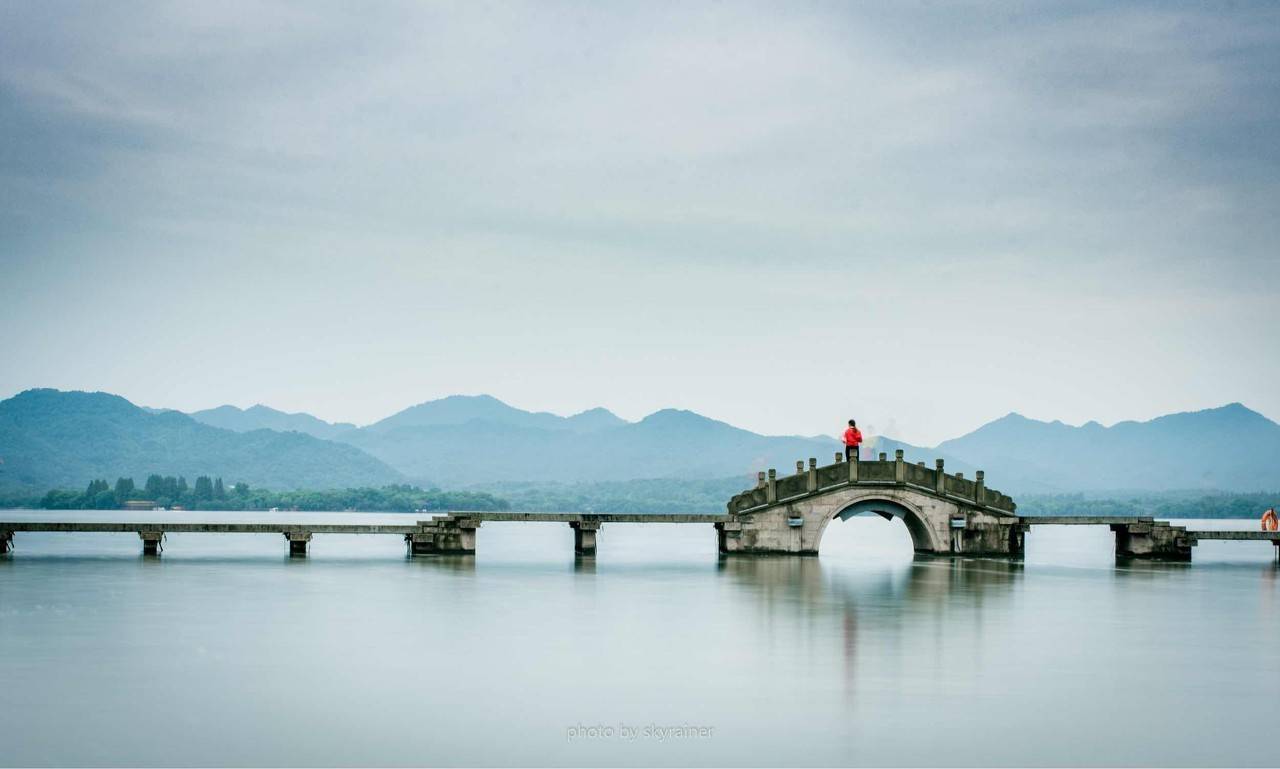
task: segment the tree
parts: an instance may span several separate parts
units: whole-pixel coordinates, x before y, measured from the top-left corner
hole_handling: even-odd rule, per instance
[[[105,480],[101,480],[95,479],[90,482],[85,493],[85,497],[90,500],[95,499],[101,493],[108,490],[109,486]]]
[[[216,499],[221,500],[226,498],[226,493],[223,481],[221,477],[219,477],[214,481],[213,492],[213,498]]]
[[[115,485],[114,494],[117,502],[122,503],[133,495],[135,488],[135,484],[132,478],[119,477]]]
[[[213,488],[211,479],[207,476],[198,476],[195,482],[193,496],[198,500],[207,500],[213,498]]]
[[[243,482],[238,482],[234,485],[233,489],[236,496],[241,497],[247,496],[249,492],[249,485]]]
[[[145,485],[145,493],[148,498],[154,500],[164,496],[164,478],[157,474],[152,474],[148,476]]]

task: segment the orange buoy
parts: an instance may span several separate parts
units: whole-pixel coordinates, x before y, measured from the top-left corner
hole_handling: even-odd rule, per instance
[[[1277,515],[1274,508],[1269,508],[1262,516],[1261,521],[1262,530],[1275,532],[1280,528],[1280,520],[1278,520]]]

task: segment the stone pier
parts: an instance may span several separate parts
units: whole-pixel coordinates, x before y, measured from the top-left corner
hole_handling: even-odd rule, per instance
[[[1109,526],[1115,535],[1115,553],[1118,558],[1132,558],[1191,562],[1194,539],[1189,536],[1185,527],[1176,526],[1160,521],[1143,522],[1133,523],[1114,523]]]
[[[149,531],[140,531],[139,536],[142,542],[143,552],[143,556],[158,556],[163,549],[162,544],[164,537],[164,532],[151,530]]]
[[[582,520],[570,522],[569,526],[573,529],[574,537],[574,550],[577,555],[592,556],[596,554],[598,532],[602,524],[598,521]]]
[[[288,541],[289,549],[289,555],[292,557],[299,557],[306,558],[308,551],[308,544],[312,537],[311,531],[289,531],[284,533]]]
[[[470,517],[450,517],[418,522],[418,530],[404,535],[411,556],[416,556],[440,554],[474,555],[476,547],[476,530],[480,525],[480,521]]]

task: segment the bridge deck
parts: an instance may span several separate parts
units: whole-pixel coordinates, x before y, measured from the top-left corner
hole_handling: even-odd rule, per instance
[[[673,513],[669,514],[456,511],[409,523],[394,524],[378,523],[211,522],[162,520],[118,521],[0,521],[0,554],[11,550],[15,532],[132,533],[142,536],[145,554],[158,555],[163,534],[182,533],[280,534],[290,539],[290,555],[306,555],[306,543],[314,534],[376,534],[404,536],[413,553],[450,552],[474,553],[474,528],[484,522],[521,522],[568,523],[573,526],[577,553],[595,554],[596,530],[604,523],[718,524],[732,520],[728,514]],[[1124,543],[1139,535],[1151,538],[1153,528],[1171,531],[1175,536],[1164,544],[1175,549],[1182,560],[1190,560],[1190,548],[1200,540],[1271,541],[1276,547],[1280,559],[1280,532],[1228,530],[1187,530],[1144,516],[1024,516],[1018,521],[1023,525],[1111,525],[1126,533]],[[1117,533],[1118,554],[1122,540]]]
[[[128,533],[149,532],[184,533],[272,533],[283,534],[299,532],[352,534],[408,534],[418,531],[418,525],[286,523],[143,522],[88,522],[16,521],[12,522],[0,522],[0,531],[21,532]]]
[[[455,511],[411,524],[309,523],[260,522],[244,523],[228,522],[156,521],[126,522],[22,521],[0,522],[0,531],[19,532],[135,533],[142,532],[193,533],[248,533],[379,534],[402,535],[420,532],[422,525],[438,521],[464,519],[483,522],[545,522],[562,523],[585,522],[616,523],[716,523],[728,520],[728,515],[683,513],[669,514],[615,513],[543,513],[521,512]]]
[[[1188,530],[1187,535],[1199,540],[1254,540],[1280,542],[1280,532],[1262,531],[1258,530],[1250,531],[1210,530]]]
[[[472,512],[461,511],[449,513],[447,517],[496,522],[578,522],[591,521],[605,523],[715,523],[728,521],[730,517],[726,514],[674,513],[666,514],[624,513],[576,513],[558,512],[546,513],[524,512]]]
[[[1020,522],[1025,525],[1096,525],[1152,523],[1155,519],[1150,516],[1083,516],[1022,516]]]
[[[1154,523],[1154,518],[1150,516],[1023,516],[1019,521],[1024,525],[1129,525]],[[1247,540],[1280,542],[1280,532],[1228,530],[1186,530],[1185,536],[1200,540]],[[1176,522],[1170,522],[1170,526],[1177,526]]]

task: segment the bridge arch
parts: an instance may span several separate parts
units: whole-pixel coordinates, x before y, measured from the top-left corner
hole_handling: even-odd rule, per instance
[[[814,550],[820,551],[822,539],[828,526],[836,519],[844,521],[859,515],[876,514],[889,520],[896,518],[903,520],[909,533],[916,552],[936,553],[948,548],[937,540],[939,539],[929,525],[925,513],[904,499],[893,499],[886,495],[871,494],[850,499],[842,506],[835,509],[821,521],[815,537]]]
[[[757,485],[731,498],[724,521],[716,523],[721,553],[816,555],[827,526],[836,518],[844,519],[867,512],[904,520],[917,553],[980,555],[1008,555],[1022,553],[1022,526],[1011,498],[985,487],[985,477],[980,471],[974,480],[944,473],[940,459],[936,469],[906,463],[900,450],[892,460],[840,462],[820,468],[812,458],[807,469],[798,461],[796,474],[780,478],[772,471],[757,474]]]

